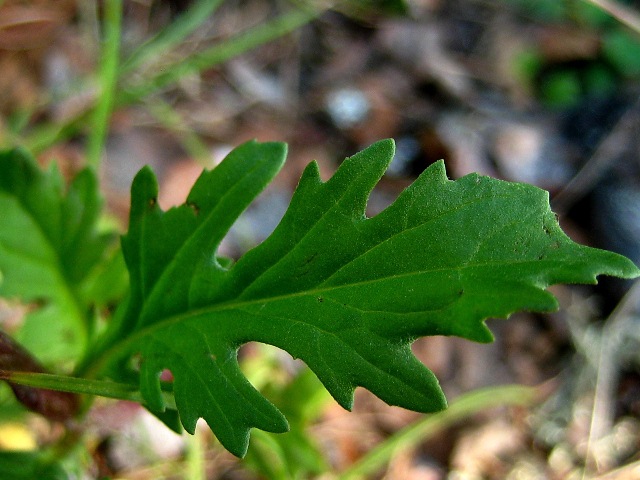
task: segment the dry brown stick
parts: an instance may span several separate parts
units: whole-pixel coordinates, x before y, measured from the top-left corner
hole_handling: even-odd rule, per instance
[[[619,303],[611,314],[602,330],[597,368],[597,374],[592,411],[592,415],[587,446],[587,461],[590,461],[592,446],[601,438],[610,432],[614,423],[614,413],[615,392],[618,386],[619,368],[619,354],[620,343],[624,338],[623,333],[630,323],[640,302],[640,281],[636,281]]]

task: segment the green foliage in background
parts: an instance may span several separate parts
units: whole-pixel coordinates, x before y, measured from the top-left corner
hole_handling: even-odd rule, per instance
[[[574,106],[585,98],[605,96],[616,93],[627,80],[637,79],[640,74],[640,33],[622,25],[606,11],[585,0],[542,0],[531,2],[524,0],[505,0],[505,3],[512,5],[524,15],[546,25],[561,25],[593,33],[600,41],[600,47],[598,52],[590,58],[567,59],[566,61],[549,61],[545,59],[541,49],[534,45],[524,49],[515,60],[514,68],[518,76],[533,89],[537,96],[545,105],[556,108],[564,108]]]
[[[35,479],[52,480],[67,480],[68,476],[64,469],[58,464],[47,459],[37,452],[6,452],[0,451],[0,478],[16,480],[31,480]]]
[[[99,232],[97,225],[102,205],[95,176],[88,168],[80,172],[67,188],[59,171],[53,163],[48,172],[43,172],[30,155],[20,150],[0,153],[0,210],[2,214],[2,228],[0,232],[0,296],[7,298],[17,297],[24,302],[35,302],[39,307],[28,315],[19,335],[21,342],[30,349],[39,352],[39,359],[47,364],[73,363],[85,351],[89,337],[95,328],[95,308],[106,304],[123,293],[122,283],[117,284],[118,266],[115,252],[117,237],[114,233]]]

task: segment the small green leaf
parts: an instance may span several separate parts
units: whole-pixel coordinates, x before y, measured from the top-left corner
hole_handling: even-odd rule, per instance
[[[45,363],[76,360],[86,347],[89,326],[87,318],[88,300],[81,301],[83,285],[90,273],[101,261],[107,247],[114,239],[114,235],[101,235],[95,229],[101,205],[94,173],[88,169],[81,171],[66,189],[61,175],[55,165],[44,173],[32,157],[22,150],[0,151],[0,270],[2,274],[0,285],[0,296],[34,303],[40,307],[29,316],[19,335],[21,342]]]
[[[595,283],[599,273],[631,278],[640,273],[625,257],[575,244],[561,230],[549,206],[547,193],[533,186],[504,182],[472,174],[455,181],[448,180],[442,161],[431,166],[384,211],[371,219],[364,215],[368,197],[394,156],[394,143],[386,139],[347,159],[329,181],[322,182],[315,162],[305,170],[284,219],[269,238],[229,267],[217,261],[217,246],[240,213],[277,173],[284,159],[285,147],[281,144],[250,142],[233,151],[217,168],[200,176],[184,205],[163,213],[156,204],[157,184],[150,169],[143,169],[133,182],[130,228],[122,243],[131,278],[129,310],[111,334],[111,344],[99,357],[123,362],[135,354],[139,361],[140,389],[146,404],[156,412],[164,408],[160,378],[163,369],[173,372],[175,401],[183,426],[193,433],[198,417],[204,417],[224,446],[237,455],[245,454],[251,427],[279,433],[288,427],[282,414],[251,386],[238,367],[237,348],[250,340],[274,345],[305,361],[340,405],[351,408],[354,389],[362,385],[388,403],[423,412],[445,409],[446,401],[435,376],[412,355],[410,344],[421,335],[454,335],[481,342],[493,340],[484,322],[489,317],[505,317],[518,310],[549,311],[558,307],[555,298],[544,288],[556,283]]]

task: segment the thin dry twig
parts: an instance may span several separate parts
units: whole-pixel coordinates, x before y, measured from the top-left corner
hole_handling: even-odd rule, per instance
[[[640,461],[638,461],[619,468],[601,476],[596,477],[592,480],[632,480],[640,478]]]
[[[631,107],[625,112],[611,131],[599,144],[592,156],[571,180],[551,201],[553,211],[560,215],[564,214],[574,203],[582,198],[597,182],[616,160],[628,147],[628,140],[637,131],[640,115],[640,96]]]
[[[609,317],[602,331],[598,357],[597,374],[590,428],[587,446],[587,461],[593,460],[592,447],[597,441],[612,430],[614,422],[614,412],[615,392],[618,384],[619,362],[619,349],[620,343],[624,338],[624,332],[628,327],[640,302],[640,281],[636,281],[626,294]]]

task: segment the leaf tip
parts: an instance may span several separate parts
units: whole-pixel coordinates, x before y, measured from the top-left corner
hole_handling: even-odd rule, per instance
[[[395,154],[395,141],[390,138],[386,139],[380,140],[371,145],[362,152],[360,153],[366,153],[373,157],[385,162],[387,166],[391,163]]]
[[[620,268],[619,276],[622,278],[631,280],[640,277],[640,268],[632,261],[626,258],[627,262]],[[1,281],[1,276],[0,279]]]
[[[285,162],[288,150],[288,145],[284,142],[277,142],[273,141],[269,142],[260,142],[256,139],[253,139],[246,142],[235,149],[236,153],[242,152],[251,155],[255,155],[269,160],[279,169]]]
[[[386,138],[388,139],[383,139],[376,142],[371,146],[377,146],[384,151],[389,152],[392,156],[395,152],[395,141],[391,138]]]
[[[598,277],[602,275],[606,276],[617,277],[622,279],[631,280],[640,277],[640,270],[636,264],[630,259],[618,253],[582,245],[579,245],[585,264],[583,273],[584,279],[577,282],[584,283],[598,284]],[[575,270],[580,272],[580,268]]]
[[[448,174],[447,174],[445,161],[443,159],[439,159],[431,164],[424,172],[430,174],[432,178],[436,178],[441,181],[449,181]]]
[[[348,411],[352,411],[354,403],[354,398],[355,388],[342,388],[340,389],[330,388],[325,385],[328,389],[331,394],[338,404],[343,408]]]
[[[314,184],[318,184],[322,183],[319,165],[317,161],[313,160],[306,166],[304,170],[298,183],[301,186],[306,184],[310,182]]]
[[[158,187],[157,179],[151,168],[147,164],[138,172],[134,178],[131,189],[131,206],[133,211],[135,207],[139,208],[147,206],[155,207],[157,203]]]

